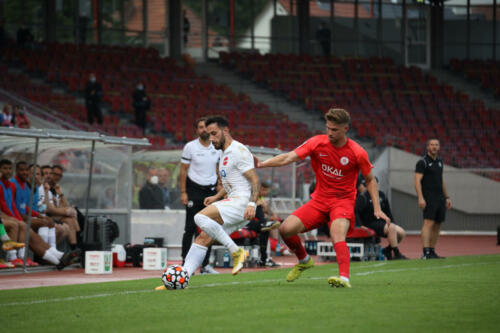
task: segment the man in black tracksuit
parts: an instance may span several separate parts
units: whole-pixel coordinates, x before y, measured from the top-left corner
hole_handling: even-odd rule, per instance
[[[387,237],[389,245],[382,250],[383,254],[388,260],[399,259],[408,259],[399,251],[398,246],[405,236],[405,232],[403,228],[395,224],[392,214],[389,201],[387,197],[383,191],[379,191],[379,197],[381,209],[390,219],[391,224],[382,219],[377,219],[374,215],[373,203],[367,190],[357,196],[355,208],[356,218],[356,222],[360,222],[364,226],[374,230],[378,237]]]
[[[422,239],[423,251],[422,259],[431,259],[444,258],[437,255],[434,249],[439,235],[441,224],[445,219],[446,210],[451,208],[451,201],[448,195],[443,176],[443,162],[438,156],[438,152],[440,147],[438,139],[428,139],[426,148],[427,152],[425,156],[417,162],[415,172],[414,180],[419,206],[423,211],[424,224],[422,228],[421,239]]]

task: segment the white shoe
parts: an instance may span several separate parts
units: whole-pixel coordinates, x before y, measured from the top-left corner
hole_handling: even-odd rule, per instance
[[[219,272],[215,270],[212,266],[208,264],[208,265],[205,266],[200,268],[200,274],[220,274]]]

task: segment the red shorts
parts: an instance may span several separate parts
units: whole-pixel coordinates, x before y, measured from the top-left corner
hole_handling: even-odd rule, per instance
[[[350,222],[349,233],[354,229],[355,221],[354,211],[355,199],[341,199],[335,200],[329,203],[314,199],[311,200],[296,210],[292,214],[300,219],[307,231],[315,229],[328,222],[328,227],[331,228],[331,225],[335,219],[342,218],[348,219]]]

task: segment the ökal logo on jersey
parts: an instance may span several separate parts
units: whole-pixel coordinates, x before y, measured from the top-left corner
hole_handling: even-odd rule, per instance
[[[228,156],[226,156],[223,160],[223,166],[226,166],[228,162]]]
[[[334,168],[331,166],[324,164],[321,165],[323,171],[331,175],[336,176],[342,177],[344,176],[342,173],[342,169],[338,169]]]

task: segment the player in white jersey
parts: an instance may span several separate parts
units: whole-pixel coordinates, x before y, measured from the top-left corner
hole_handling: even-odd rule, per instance
[[[210,245],[217,241],[226,247],[233,256],[233,267],[232,274],[236,275],[243,267],[246,257],[245,251],[234,243],[229,234],[245,225],[255,216],[256,202],[259,194],[260,182],[254,167],[254,157],[246,147],[231,137],[227,120],[220,116],[213,116],[206,120],[207,131],[215,148],[223,150],[219,165],[219,174],[223,187],[216,195],[205,198],[204,202],[207,207],[195,215],[195,223],[202,231],[196,238],[185,259],[184,267],[190,276],[201,264]],[[165,289],[162,285],[156,290]]]
[[[205,208],[204,202],[205,198],[217,194],[217,166],[220,159],[221,151],[216,149],[211,142],[205,125],[206,117],[201,117],[194,124],[199,137],[191,141],[186,144],[182,153],[180,174],[179,175],[179,185],[181,193],[181,203],[186,206],[186,216],[184,234],[182,240],[182,253],[183,263],[192,244],[193,236],[198,236],[199,230],[195,223],[194,216],[200,211]],[[209,264],[210,246],[200,269],[201,274],[216,274],[217,272]]]

